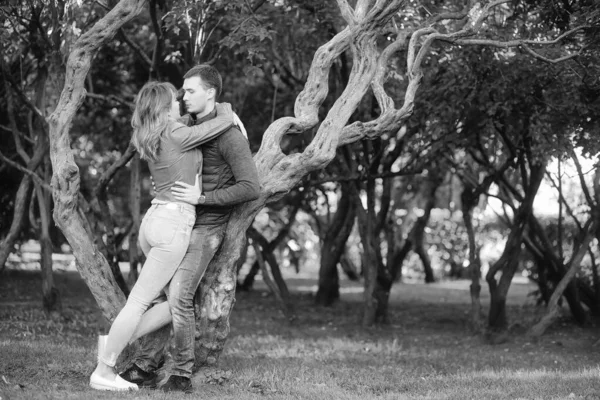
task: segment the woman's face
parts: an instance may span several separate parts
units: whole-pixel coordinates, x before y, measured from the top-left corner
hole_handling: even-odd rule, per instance
[[[172,119],[178,119],[180,116],[180,105],[175,94],[173,94],[171,109],[169,114]]]

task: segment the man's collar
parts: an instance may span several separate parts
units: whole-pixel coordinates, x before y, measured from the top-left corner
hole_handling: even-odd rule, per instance
[[[206,121],[215,118],[217,115],[217,111],[215,106],[215,109],[206,115],[198,119],[196,119],[194,124],[196,125],[202,123]]]

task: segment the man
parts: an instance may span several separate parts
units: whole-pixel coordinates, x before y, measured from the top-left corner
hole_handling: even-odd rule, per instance
[[[249,143],[237,127],[232,127],[226,132],[201,147],[204,158],[202,170],[202,192],[196,187],[177,181],[178,187],[173,187],[173,194],[180,201],[197,204],[196,219],[187,253],[169,285],[168,299],[172,317],[173,336],[171,358],[166,374],[170,377],[159,389],[166,391],[192,392],[191,378],[194,361],[195,320],[193,298],[204,272],[222,243],[232,207],[237,204],[256,199],[259,194],[258,174],[250,152]],[[217,70],[210,65],[197,65],[184,75],[183,98],[187,111],[194,117],[193,124],[199,124],[216,117],[215,102],[222,90],[222,79]],[[156,378],[157,356],[164,349],[152,345],[152,338],[147,338],[135,363],[121,375],[124,379],[142,386],[151,386]]]

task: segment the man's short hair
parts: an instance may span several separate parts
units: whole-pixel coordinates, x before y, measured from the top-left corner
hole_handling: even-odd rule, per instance
[[[217,69],[210,65],[206,64],[201,64],[193,67],[184,75],[184,79],[187,79],[196,76],[200,77],[206,89],[211,88],[215,89],[216,93],[215,99],[221,94],[222,88],[222,78]]]

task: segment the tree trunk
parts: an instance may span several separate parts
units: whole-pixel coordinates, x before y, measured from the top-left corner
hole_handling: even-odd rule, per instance
[[[242,251],[241,257],[240,258],[237,263],[236,270],[239,277],[239,275],[240,271],[247,259],[247,252],[249,244],[247,241]]]
[[[538,266],[539,274],[538,284],[542,293],[545,303],[548,304],[551,298],[551,294],[546,281],[546,274],[548,274],[555,285],[557,285],[567,271],[563,262],[562,256],[556,254],[555,247],[548,238],[542,226],[533,214],[530,218],[530,227],[532,232],[538,240],[539,244],[537,247],[533,241],[525,236],[525,244],[534,256]],[[581,325],[585,322],[587,315],[581,304],[578,288],[575,282],[571,282],[567,286],[563,294],[568,303],[574,317]]]
[[[346,248],[340,259],[340,265],[343,271],[346,275],[349,280],[354,281],[359,281],[359,274],[356,267],[353,262],[346,253]]]
[[[56,108],[48,120],[50,131],[50,151],[53,170],[52,182],[54,202],[54,219],[72,248],[76,261],[76,266],[106,318],[112,321],[126,301],[114,278],[106,259],[98,250],[94,244],[87,220],[78,207],[80,177],[78,168],[74,161],[69,134],[69,130],[74,116],[85,97],[84,83],[93,58],[104,43],[113,38],[120,27],[141,12],[145,4],[145,0],[122,0],[89,30],[77,39],[69,55],[66,68],[64,87]]]
[[[360,197],[360,193],[356,191],[355,200],[358,204],[359,226],[359,231],[363,248],[363,253],[362,258],[364,282],[363,305],[362,326],[371,326],[375,324],[377,320],[378,301],[376,289],[378,267],[376,264],[376,250],[373,243],[373,215],[368,213],[371,209],[369,206],[373,199],[373,194],[369,189],[374,190],[374,180],[370,178],[367,182],[367,210],[362,209],[362,205]]]
[[[415,244],[414,248],[420,259],[423,265],[425,274],[425,283],[431,283],[435,282],[435,279],[430,259],[422,241]]]
[[[389,279],[389,275],[384,277],[379,277],[376,283],[374,292],[374,296],[377,302],[377,307],[375,317],[375,322],[382,324],[390,324],[389,309],[389,300],[392,284],[393,286],[393,280]]]
[[[587,313],[582,303],[576,279],[572,279],[568,284],[564,291],[563,295],[567,301],[572,315],[576,322],[581,325],[585,324],[587,320]],[[590,310],[594,310],[591,307]]]
[[[596,226],[596,222],[593,217],[588,224],[588,228],[586,234],[577,251],[571,260],[569,268],[555,289],[548,304],[546,313],[539,322],[530,329],[528,333],[531,336],[537,337],[541,336],[554,321],[559,313],[558,301],[562,296],[564,291],[580,269],[582,260],[585,254],[588,250],[588,247],[594,237]]]
[[[301,194],[293,200],[287,222],[278,233],[276,237],[268,243],[265,238],[256,231],[253,227],[249,228],[249,232],[253,233],[258,239],[262,238],[261,245],[264,259],[271,260],[272,255],[275,250],[289,234],[289,232],[294,223],[302,202],[303,194]],[[256,261],[252,266],[245,278],[241,287],[240,290],[249,291],[252,287],[256,276],[261,269],[261,265]],[[271,263],[276,269],[274,272],[274,278],[278,281],[278,285],[283,288],[284,291],[287,292],[287,287],[281,276],[280,271],[275,259],[273,257]],[[248,244],[246,244],[242,251],[242,257],[238,262],[236,270],[238,274],[246,257]]]
[[[548,284],[548,272],[546,266],[538,263],[537,268],[538,275],[537,282],[541,297],[543,302],[547,306],[551,296],[552,292]]]
[[[377,270],[378,270],[376,254],[372,244],[369,240],[363,242],[363,259],[364,282],[363,305],[363,313],[361,321],[361,324],[366,327],[371,326],[377,323],[381,314],[379,311],[381,295],[380,291],[377,285]],[[369,233],[370,229],[365,229],[365,234]]]
[[[88,221],[91,226],[94,233],[95,242],[96,246],[100,248],[102,253],[108,261],[112,272],[120,288],[126,296],[129,292],[129,287],[121,272],[119,265],[120,253],[118,249],[122,246],[122,234],[116,235],[115,228],[108,203],[108,185],[117,172],[129,162],[133,159],[136,154],[135,149],[130,143],[123,155],[102,174],[93,190],[89,204],[91,211],[85,213]],[[128,230],[135,238],[135,244],[134,249],[137,258],[137,237],[139,228],[134,230],[131,229],[135,219],[132,212],[132,224]],[[139,211],[139,200],[134,203],[130,193],[130,201],[133,208],[137,207]],[[106,243],[104,240],[104,235],[106,235]],[[129,239],[131,243],[131,235]]]
[[[39,239],[41,250],[41,257],[40,262],[42,278],[42,296],[44,312],[48,315],[58,315],[62,310],[62,304],[59,290],[55,287],[53,278],[52,243],[49,235],[51,215],[51,200],[49,193],[45,192],[40,185],[35,184],[36,196],[38,204],[38,208],[40,217]]]
[[[396,249],[392,257],[392,264],[388,267],[391,271],[394,281],[400,281],[402,277],[402,266],[404,261],[412,248],[412,242],[409,236],[401,246],[396,246]]]
[[[475,198],[475,194],[472,188],[465,186],[461,198],[463,219],[467,233],[469,248],[469,275],[471,279],[470,289],[471,305],[471,322],[472,328],[476,331],[480,331],[483,325],[482,316],[482,308],[480,299],[481,287],[481,263],[479,255],[479,249],[477,245],[472,215],[474,206],[479,197]]]
[[[15,242],[22,228],[31,194],[32,184],[31,176],[24,174],[16,194],[15,197],[12,223],[8,233],[0,245],[0,273],[5,268],[7,260],[10,254],[14,249]]]
[[[106,252],[105,256],[109,264],[112,273],[121,291],[127,296],[129,295],[129,287],[125,278],[123,275],[119,265],[119,256],[118,245],[116,237],[115,226],[108,204],[108,199],[106,191],[102,191],[96,199],[100,208],[102,220],[105,228],[104,233],[106,236]],[[136,231],[131,230],[133,235]]]
[[[288,288],[282,276],[276,259],[273,253],[274,247],[257,231],[252,227],[248,229],[248,236],[252,239],[258,263],[262,273],[263,279],[273,293],[276,297],[284,314],[289,321],[296,319],[291,300]],[[271,268],[270,275],[267,267],[267,263]],[[272,280],[271,275],[273,276]]]
[[[598,266],[594,259],[592,265],[593,287],[593,291],[594,295],[593,296],[594,302],[597,306],[592,308],[593,309],[595,313],[600,307],[600,279],[598,271]],[[0,266],[1,268],[1,263]]]
[[[518,210],[515,215],[512,228],[502,255],[498,261],[490,268],[486,276],[489,287],[491,297],[488,321],[489,327],[494,330],[505,330],[508,326],[508,321],[506,311],[506,303],[507,295],[511,282],[518,267],[521,253],[521,246],[525,229],[532,213],[533,201],[538,190],[544,175],[546,164],[542,163],[541,165],[532,166],[529,178],[529,185],[526,189],[526,193],[522,202]],[[495,274],[500,271],[503,271],[499,281],[496,281]]]
[[[502,270],[502,275],[499,283],[497,283],[495,277],[488,272],[486,278],[488,282],[491,297],[490,301],[489,320],[489,325],[492,329],[499,330],[503,330],[508,327],[508,323],[506,311],[506,298],[510,283],[518,266],[520,252],[521,236],[515,228],[509,237],[503,254],[490,271],[497,270]]]
[[[329,306],[339,298],[339,275],[337,266],[345,249],[346,243],[353,228],[356,210],[356,204],[351,195],[349,184],[343,184],[337,209],[332,221],[325,235],[321,248],[321,260],[319,272],[319,284],[315,300],[317,304],[324,306]]]
[[[241,286],[239,289],[245,291],[249,291],[252,289],[256,276],[260,270],[260,266],[258,262],[259,261],[255,261],[252,266],[251,268],[245,277]]]
[[[331,251],[325,249],[325,245],[321,249],[321,253],[319,273],[319,281],[318,288],[315,299],[315,304],[322,306],[331,306],[335,301],[339,300],[340,296],[339,274],[336,261]]]
[[[389,309],[389,298],[392,286],[398,277],[394,274],[400,271],[392,266],[396,246],[395,239],[396,230],[394,226],[395,222],[392,218],[390,213],[392,180],[388,178],[383,180],[383,187],[380,204],[378,228],[376,230],[375,235],[379,235],[382,230],[388,244],[385,265],[382,256],[380,262],[380,270],[378,271],[377,286],[375,292],[375,296],[377,297],[379,306],[377,320],[383,324],[390,324]],[[391,162],[387,162],[384,166],[385,170],[391,169]]]
[[[4,269],[7,260],[10,253],[14,250],[13,246],[22,228],[31,193],[32,187],[32,178],[27,174],[25,174],[18,188],[15,198],[13,218],[9,232],[0,245],[0,272]],[[37,147],[33,155],[25,167],[31,171],[35,171],[42,162],[48,149],[47,141],[43,146]]]
[[[424,182],[423,188],[418,191],[426,200],[423,206],[424,214],[417,218],[405,240],[401,245],[395,244],[393,254],[388,258],[391,264],[388,267],[392,276],[394,281],[399,280],[401,276],[401,268],[404,260],[411,250],[414,250],[418,255],[423,265],[426,283],[436,282],[429,257],[425,248],[424,241],[425,230],[427,226],[432,210],[435,204],[435,194],[444,177],[441,173],[432,171],[428,179]]]
[[[581,303],[588,307],[592,315],[600,315],[600,308],[596,301],[595,294],[593,290],[589,287],[587,283],[583,283],[580,278],[576,278],[573,282],[578,295],[579,299]],[[569,290],[570,284],[565,291],[565,297]]]
[[[444,178],[444,173],[433,169],[429,171],[428,178],[424,184],[425,188],[422,190],[426,200],[424,206],[424,214],[418,218],[411,232],[413,247],[414,251],[418,254],[423,266],[425,274],[425,283],[431,283],[435,282],[435,279],[429,256],[428,255],[424,244],[425,232],[431,213],[431,212],[435,205],[435,195]]]
[[[209,264],[196,295],[196,340],[195,345],[196,367],[216,366],[223,349],[230,330],[229,317],[235,303],[235,290],[237,271],[236,272],[237,261],[246,242],[246,232],[252,220],[264,204],[264,198],[246,204],[242,207],[238,207],[234,212],[229,222],[222,247]]]
[[[271,252],[266,255],[266,262],[270,265],[271,273],[281,295],[284,301],[285,308],[287,312],[286,316],[291,320],[296,319],[293,309],[293,304],[291,300],[290,293],[286,283],[283,277],[278,263],[273,253]]]
[[[389,288],[386,289],[386,285],[391,279],[384,266],[379,251],[379,242],[377,239],[377,235],[374,231],[374,224],[376,220],[374,199],[375,189],[375,179],[368,179],[366,187],[367,199],[367,210],[363,209],[358,190],[355,191],[354,195],[357,206],[358,222],[359,231],[363,248],[363,266],[364,284],[363,305],[362,326],[371,326],[380,322],[385,323],[389,322],[388,309]],[[385,282],[383,286],[379,282]]]
[[[293,322],[296,318],[296,317],[287,287],[281,276],[278,265],[272,253],[267,254],[268,262],[263,256],[263,251],[258,240],[253,239],[252,243],[256,253],[257,261],[261,269],[263,280],[271,291],[275,296],[280,305],[281,310],[288,321]],[[271,268],[270,275],[267,267],[267,263]]]
[[[97,219],[95,222],[101,224],[104,230],[96,230],[95,244],[102,246],[103,254],[106,258],[108,262],[113,275],[120,289],[127,296],[129,293],[129,288],[119,266],[119,254],[114,222],[108,204],[108,195],[105,185],[102,189],[94,191],[94,195],[90,203]],[[104,242],[104,235],[106,238],[106,242]]]
[[[138,266],[140,262],[139,258],[138,243],[139,228],[141,223],[140,219],[141,217],[140,203],[141,199],[141,178],[140,173],[141,165],[139,155],[136,153],[130,164],[130,199],[129,204],[132,221],[132,225],[129,237],[129,258],[130,272],[128,278],[129,286],[133,287],[138,277]]]

